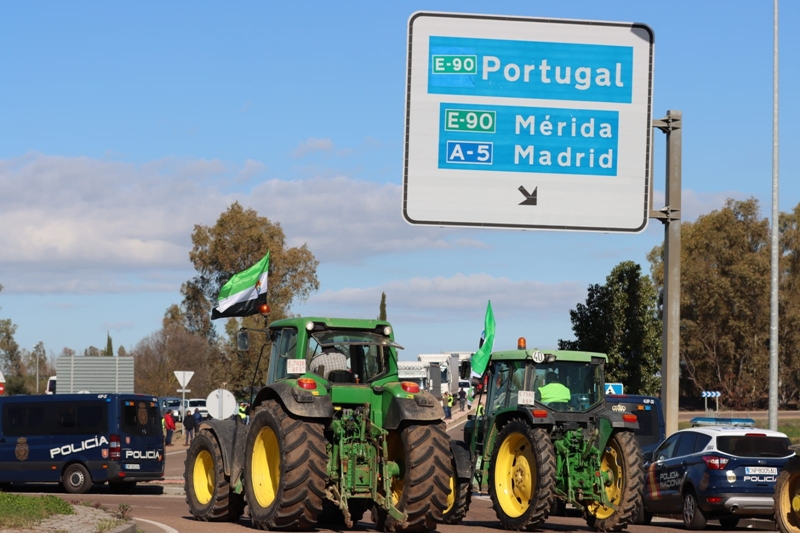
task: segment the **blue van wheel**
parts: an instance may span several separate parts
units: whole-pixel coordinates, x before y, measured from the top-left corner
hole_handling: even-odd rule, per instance
[[[72,494],[82,494],[88,491],[92,484],[92,479],[87,469],[81,464],[75,463],[70,465],[65,469],[62,480],[62,485],[65,491]]]

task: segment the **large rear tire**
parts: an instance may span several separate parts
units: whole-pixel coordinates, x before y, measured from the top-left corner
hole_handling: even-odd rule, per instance
[[[792,458],[786,464],[782,470],[776,481],[774,495],[776,524],[781,533],[800,533],[800,458]]]
[[[388,440],[389,460],[397,462],[400,467],[400,475],[392,480],[390,497],[395,507],[408,515],[405,524],[399,522],[380,509],[373,510],[373,518],[379,530],[415,533],[433,530],[444,518],[444,511],[448,506],[448,495],[451,494],[450,481],[453,475],[451,451],[444,424],[440,422],[427,424],[412,423],[404,427],[401,431],[390,433]]]
[[[641,447],[631,431],[618,431],[611,436],[601,457],[600,471],[609,480],[604,488],[607,499],[617,508],[608,507],[597,501],[591,502],[586,502],[586,520],[588,525],[598,531],[620,530],[626,527],[634,518],[638,502],[641,498],[643,483],[643,473]]]
[[[188,450],[185,462],[184,485],[187,503],[192,514],[197,520],[206,521],[223,521],[236,522],[242,514],[244,509],[244,498],[242,494],[236,494],[232,489],[229,477],[225,475],[221,450],[217,440],[213,433],[207,430],[202,430],[194,439]]]
[[[302,419],[286,412],[281,404],[274,400],[269,400],[257,408],[249,427],[245,453],[246,462],[245,489],[250,518],[254,526],[259,529],[294,531],[314,528],[323,507],[327,477],[328,458],[322,424],[312,420]]]
[[[497,516],[504,528],[510,530],[517,530],[538,525],[546,520],[553,502],[556,471],[555,452],[549,435],[544,429],[532,428],[525,422],[517,419],[506,424],[499,433],[493,450],[489,472],[489,493]]]

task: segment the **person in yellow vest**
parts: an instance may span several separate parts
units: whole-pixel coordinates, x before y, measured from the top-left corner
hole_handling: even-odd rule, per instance
[[[238,414],[244,423],[248,423],[247,416],[247,404],[243,402],[239,404],[238,410]]]
[[[545,385],[539,388],[541,404],[542,403],[546,405],[553,402],[569,402],[572,397],[568,388],[560,382],[559,376],[556,372],[550,371],[546,374]]]
[[[454,406],[455,402],[455,396],[451,394],[448,393],[447,403],[448,409],[447,414],[448,412],[448,417],[446,418],[452,418],[452,407]]]
[[[476,411],[476,417],[479,417],[483,415],[484,413],[484,405],[481,403],[477,406]]]

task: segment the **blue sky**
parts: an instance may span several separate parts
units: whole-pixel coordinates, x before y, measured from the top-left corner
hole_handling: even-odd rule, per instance
[[[637,235],[440,228],[408,225],[401,216],[407,27],[409,15],[419,10],[635,22],[647,23],[655,32],[654,119],[675,108],[684,112],[683,199],[685,220],[721,207],[726,198],[758,197],[765,217],[770,213],[772,158],[772,1],[701,2],[680,0],[672,2],[343,2],[134,4],[74,3],[5,3],[0,10],[0,285],[0,317],[18,325],[16,341],[28,350],[41,340],[49,353],[105,346],[106,332],[127,349],[159,329],[165,308],[180,301],[179,285],[194,275],[188,256],[194,224],[211,225],[234,200],[281,224],[292,247],[306,243],[319,261],[320,290],[293,309],[298,314],[361,317],[377,316],[381,292],[387,293],[387,311],[407,360],[421,353],[474,350],[481,332],[487,299],[492,301],[497,321],[497,347],[512,347],[524,335],[529,346],[554,347],[559,338],[572,338],[569,310],[585,299],[588,285],[602,282],[615,264],[630,258],[649,270],[645,255],[664,238],[658,221]],[[798,162],[800,72],[799,4],[783,1],[781,7],[781,210],[791,210],[799,201]],[[656,134],[656,207],[662,207],[664,135]]]

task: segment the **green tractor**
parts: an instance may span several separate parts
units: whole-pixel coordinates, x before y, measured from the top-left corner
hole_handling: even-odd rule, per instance
[[[455,513],[456,470],[461,470],[466,482],[470,473],[469,455],[461,447],[455,453],[445,432],[441,403],[415,383],[398,381],[397,350],[401,348],[394,340],[392,328],[387,321],[325,318],[291,318],[270,323],[267,333],[271,346],[267,384],[255,395],[248,425],[239,419],[205,421],[188,451],[184,478],[187,503],[195,519],[209,521],[237,521],[247,504],[251,522],[256,528],[288,531],[312,529],[318,525],[352,527],[369,509],[379,531],[428,531]],[[248,344],[247,332],[241,332],[240,349]]]
[[[777,529],[781,533],[800,533],[800,445],[796,444],[789,447],[796,455],[790,458],[782,468],[775,484],[774,494],[775,518]]]
[[[491,356],[486,375],[486,389],[480,401],[485,407],[484,413],[467,421],[464,431],[475,464],[474,480],[480,486],[486,481],[496,515],[505,529],[516,530],[533,527],[544,522],[553,511],[570,503],[582,512],[589,526],[602,531],[623,529],[632,520],[643,487],[642,452],[632,430],[639,428],[635,415],[606,410],[604,394],[604,365],[608,358],[604,354],[587,352],[526,350],[524,339],[520,339],[518,350],[496,351]],[[470,486],[458,483],[455,502],[468,508]]]

